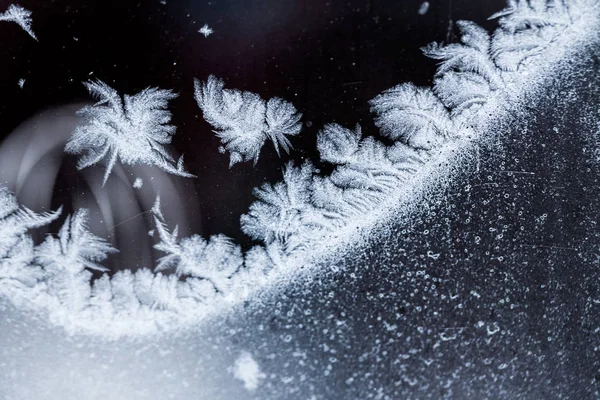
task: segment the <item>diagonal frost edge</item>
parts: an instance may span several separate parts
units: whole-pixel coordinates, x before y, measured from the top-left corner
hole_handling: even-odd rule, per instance
[[[397,206],[436,183],[435,177],[444,174],[445,168],[473,140],[478,139],[506,114],[508,105],[518,105],[524,95],[538,87],[545,77],[555,73],[559,62],[597,37],[598,0],[576,0],[572,2],[510,0],[509,7],[492,17],[499,18],[499,26],[492,36],[472,22],[460,22],[461,42],[444,46],[435,44],[424,47],[424,53],[440,62],[432,88],[420,88],[408,83],[387,90],[370,102],[376,125],[394,144],[387,145],[373,137],[363,137],[360,126],[351,130],[335,124],[326,125],[318,135],[317,146],[322,162],[332,164],[335,170],[329,175],[321,175],[309,161],[299,166],[290,164],[285,168],[282,181],[255,189],[256,200],[241,218],[242,230],[259,243],[244,254],[238,245],[223,235],[214,235],[207,240],[197,234],[179,239],[177,229],[169,230],[162,214],[158,198],[152,210],[159,242],[154,247],[164,254],[154,270],[121,271],[110,277],[106,274],[90,283],[91,270],[103,270],[100,264],[113,249],[87,230],[87,212],[80,210],[67,220],[56,238],[50,236],[41,246],[35,246],[27,230],[53,221],[59,213],[36,214],[17,205],[14,195],[0,188],[0,294],[18,306],[47,313],[51,321],[73,333],[93,334],[110,339],[151,334],[188,327],[242,302],[283,275],[290,274],[328,254],[354,238],[359,227],[366,230],[389,215]],[[173,270],[174,274],[162,275],[162,270]]]

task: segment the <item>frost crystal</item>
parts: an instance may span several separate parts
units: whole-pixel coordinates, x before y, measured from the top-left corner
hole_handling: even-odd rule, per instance
[[[117,92],[102,81],[84,83],[91,94],[101,100],[96,105],[83,107],[78,113],[86,120],[75,129],[65,149],[70,154],[85,154],[79,159],[78,170],[95,164],[104,159],[108,159],[103,184],[106,182],[117,160],[128,165],[142,164],[155,165],[172,174],[187,177],[194,177],[183,169],[183,155],[176,163],[163,146],[170,144],[176,129],[174,125],[169,125],[171,114],[167,109],[168,101],[178,96],[171,91],[154,88],[148,88],[135,95],[126,95],[122,98]]]
[[[92,274],[85,269],[97,271],[107,271],[98,263],[105,260],[108,254],[116,251],[102,239],[92,234],[88,229],[87,225],[89,216],[86,209],[80,209],[72,216],[68,217],[58,234],[58,238],[48,237],[45,242],[36,249],[36,262],[44,268],[44,278],[47,282],[49,294],[54,295],[68,310],[75,311],[81,310],[87,307],[91,289],[89,282]]]
[[[511,0],[507,8],[491,16],[490,20],[498,18],[501,28],[497,30],[492,40],[492,55],[499,68],[506,71],[515,71],[531,58],[541,53],[560,36],[562,30],[573,22],[569,6],[561,1],[535,1]],[[575,10],[577,1],[573,1],[571,7]]]
[[[57,218],[62,210],[54,212],[37,214],[24,207],[19,207],[15,198],[6,188],[0,186],[0,284],[4,278],[31,284],[35,282],[40,271],[30,265],[34,258],[34,244],[30,237],[26,235],[28,230],[40,227],[48,224]]]
[[[474,107],[479,107],[487,102],[495,91],[501,91],[505,89],[505,83],[501,74],[501,70],[496,66],[491,54],[491,38],[487,31],[472,22],[466,21],[458,21],[457,24],[462,34],[461,39],[462,43],[443,46],[433,43],[423,49],[425,55],[440,61],[434,84],[434,92],[452,112],[453,116],[460,115]]]
[[[306,163],[300,168],[290,165],[285,169],[283,181],[274,185],[266,185],[254,191],[258,200],[250,206],[249,213],[241,217],[242,230],[251,237],[264,243],[275,261],[296,255],[312,248],[317,243],[354,220],[361,218],[376,207],[414,172],[429,157],[424,151],[414,149],[401,143],[388,147],[371,137],[362,139],[360,126],[352,131],[335,124],[325,126],[318,136],[317,145],[323,162],[333,163],[336,167],[330,176],[318,176],[312,166]]]
[[[0,186],[0,257],[5,257],[13,245],[20,240],[29,229],[37,228],[48,224],[58,217],[60,210],[53,213],[47,213],[37,214],[25,207],[19,207],[15,198],[6,188]]]
[[[20,80],[19,78],[18,85],[22,90],[23,88],[25,83],[25,79],[21,78]]]
[[[50,273],[57,271],[66,271],[72,274],[76,274],[81,272],[85,269],[100,271],[106,271],[106,269],[97,263],[106,260],[107,254],[115,251],[105,240],[98,237],[91,233],[87,227],[89,216],[87,209],[79,209],[72,217],[68,216],[58,234],[58,239],[49,236],[44,243],[38,249],[39,254],[38,258],[42,266]]]
[[[31,27],[31,16],[32,12],[24,8],[17,5],[11,4],[8,8],[4,13],[0,14],[0,21],[9,21],[17,23],[24,30],[33,38],[36,40],[38,40]]]
[[[505,29],[512,33],[523,30],[539,28],[547,26],[566,26],[571,25],[573,21],[569,13],[569,3],[559,0],[509,0],[508,7],[501,11],[492,15],[489,19],[494,19],[499,18],[500,25]],[[574,5],[585,2],[587,0],[577,0],[570,2]]]
[[[254,93],[224,89],[224,82],[211,75],[206,82],[202,83],[195,79],[195,97],[206,121],[215,128],[215,132],[222,142],[224,149],[230,153],[230,166],[239,162],[253,160],[256,164],[261,149],[267,139],[271,140],[278,155],[280,145],[284,151],[289,152],[291,145],[287,137],[298,135],[303,127],[300,122],[301,116],[293,105],[279,98],[272,98],[267,102]]]
[[[405,173],[403,166],[395,163],[390,156],[389,149],[380,142],[376,141],[373,137],[368,137],[358,141],[362,134],[359,126],[353,134],[339,125],[334,124],[326,126],[318,135],[318,148],[323,160],[338,165],[330,177],[332,183],[343,188],[367,189],[374,191],[383,191],[395,188]],[[353,143],[349,146],[339,146],[340,136],[347,138],[353,135]],[[405,152],[412,151],[408,147]],[[331,151],[334,146],[336,151]],[[343,158],[340,154],[344,154]]]
[[[405,143],[417,148],[429,149],[441,143],[446,138],[452,134],[454,130],[453,124],[449,117],[448,111],[437,96],[428,88],[419,88],[410,83],[405,83],[388,90],[371,100],[371,111],[377,114],[375,124],[381,128],[381,133],[395,140],[400,139]]]
[[[137,177],[134,182],[132,186],[136,189],[141,189],[143,187],[143,183],[144,183],[142,178],[138,177]]]
[[[206,38],[211,35],[214,31],[206,24],[204,24],[200,29],[198,32],[204,35],[205,39]]]
[[[160,209],[160,200],[158,197],[153,209],[158,235],[161,241],[154,248],[167,254],[159,260],[156,270],[160,271],[171,268],[175,268],[177,274],[181,276],[188,276],[205,280],[211,283],[216,291],[226,294],[231,276],[243,266],[243,259],[240,247],[224,235],[211,236],[208,242],[198,235],[194,235],[178,240],[178,231],[177,226],[173,232],[169,232]]]
[[[269,245],[275,243],[283,248],[286,253],[291,253],[304,247],[309,241],[317,222],[316,210],[312,205],[310,199],[310,193],[314,168],[306,162],[302,167],[298,168],[290,164],[286,167],[283,176],[283,181],[274,185],[266,184],[259,189],[255,189],[254,193],[258,200],[251,205],[249,212],[241,217],[242,231],[254,239],[259,240]]]

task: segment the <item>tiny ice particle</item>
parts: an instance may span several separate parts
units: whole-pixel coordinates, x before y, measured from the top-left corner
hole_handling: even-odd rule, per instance
[[[139,177],[137,177],[134,182],[133,184],[133,188],[137,189],[141,189],[143,185],[143,179]]]
[[[204,35],[205,38],[212,34],[214,32],[212,28],[211,28],[206,24],[203,25],[198,32]]]
[[[426,14],[428,10],[430,5],[429,2],[426,1],[421,4],[421,5],[418,12],[419,15],[424,15]]]
[[[235,362],[233,369],[234,377],[242,381],[246,390],[256,390],[260,383],[260,380],[265,378],[265,374],[262,373],[259,366],[250,353],[243,351]]]
[[[19,87],[22,89],[23,89],[25,83],[25,79],[20,79],[18,82]]]

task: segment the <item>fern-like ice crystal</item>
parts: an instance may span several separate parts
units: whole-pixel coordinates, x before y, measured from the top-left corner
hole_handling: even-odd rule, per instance
[[[291,103],[276,97],[266,101],[260,98],[257,94],[225,89],[223,81],[211,75],[206,82],[195,81],[195,96],[198,106],[202,110],[205,120],[215,128],[215,132],[223,144],[222,151],[230,152],[230,166],[240,162],[252,160],[256,163],[262,148],[266,140],[270,140],[273,144],[278,155],[280,146],[288,154],[291,147],[288,137],[298,135],[303,127],[300,122],[301,116]]]
[[[179,240],[177,226],[171,233],[167,228],[160,207],[160,199],[158,198],[152,210],[160,243],[154,245],[156,249],[167,254],[159,260],[156,270],[161,271],[166,269],[175,268],[176,273],[181,276],[187,276],[209,281],[218,292],[225,293],[230,283],[229,278],[243,266],[243,258],[240,247],[229,238],[223,235],[214,235],[207,241],[199,235],[193,235]]]
[[[5,12],[0,14],[0,21],[7,21],[16,23],[34,39],[38,40],[32,29],[31,24],[32,21],[31,16],[32,12],[22,7],[17,5],[11,4]]]
[[[78,114],[84,117],[84,122],[75,129],[65,149],[69,153],[82,155],[78,163],[78,168],[83,169],[106,159],[107,164],[103,182],[106,182],[116,162],[130,165],[141,164],[154,165],[172,174],[187,177],[194,177],[183,168],[183,155],[176,163],[164,146],[170,144],[176,129],[174,125],[169,125],[171,114],[167,109],[168,101],[178,96],[171,91],[154,88],[148,88],[132,96],[126,95],[122,98],[116,90],[99,80],[84,84],[91,94],[100,100],[96,105],[83,107]]]

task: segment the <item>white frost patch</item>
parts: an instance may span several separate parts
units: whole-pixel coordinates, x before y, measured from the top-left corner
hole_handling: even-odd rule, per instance
[[[205,39],[206,38],[212,34],[214,32],[212,28],[211,28],[206,24],[204,24],[199,30],[198,32],[204,35]]]
[[[0,14],[0,21],[8,21],[17,23],[24,30],[33,38],[36,40],[38,40],[31,27],[31,23],[32,21],[31,16],[32,12],[24,8],[17,5],[11,4],[8,8],[4,13]]]
[[[419,15],[425,15],[429,9],[430,5],[429,2],[426,1],[422,3],[418,11]]]
[[[243,382],[245,389],[252,391],[257,389],[261,380],[265,378],[265,374],[261,372],[260,367],[249,352],[242,352],[235,362],[233,369],[233,373],[235,378]]]
[[[138,177],[137,177],[134,182],[133,184],[133,188],[137,189],[141,189],[143,187],[143,183],[144,183],[142,178]]]

